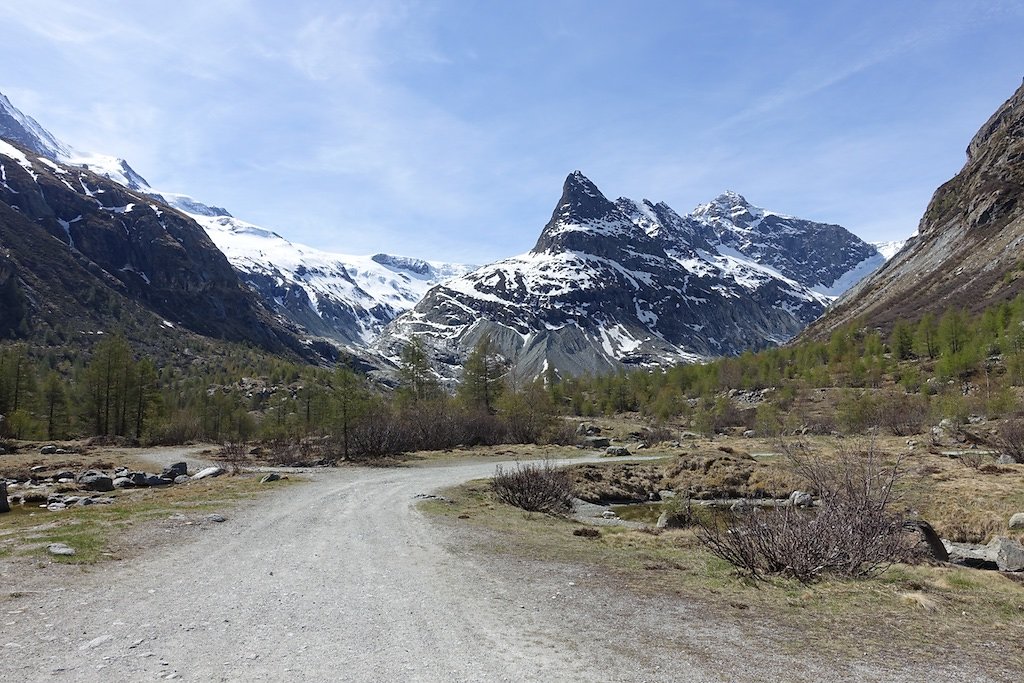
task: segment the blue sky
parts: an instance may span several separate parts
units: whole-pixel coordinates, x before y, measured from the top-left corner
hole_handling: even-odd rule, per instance
[[[967,142],[984,121],[1020,85],[1024,70],[1024,1],[812,2],[668,1],[664,2],[534,1],[367,2],[238,0],[159,2],[143,0],[5,0],[0,6],[0,92],[75,148],[123,156],[157,188],[185,192],[302,243],[349,253],[387,252],[445,260],[481,263],[529,250],[557,200],[566,173],[580,168],[608,195],[663,200],[682,213],[730,188],[758,205],[811,219],[840,223],[870,241],[905,237],[913,231],[934,189],[962,167]]]

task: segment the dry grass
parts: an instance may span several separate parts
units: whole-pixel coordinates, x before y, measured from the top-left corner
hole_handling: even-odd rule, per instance
[[[647,531],[613,527],[586,527],[569,519],[527,514],[494,501],[485,482],[473,482],[442,493],[456,504],[423,503],[422,507],[440,522],[465,529],[465,537],[476,540],[476,550],[544,561],[585,564],[604,571],[629,589],[702,604],[715,614],[735,614],[739,604],[744,618],[775,626],[785,633],[793,652],[811,649],[838,657],[893,656],[894,648],[908,661],[952,656],[995,667],[1024,666],[1024,650],[1007,634],[1015,632],[1024,618],[1024,586],[994,572],[945,567],[896,565],[874,579],[854,581],[830,578],[808,587],[794,580],[775,578],[757,584],[739,577],[730,565],[705,551],[693,530]],[[936,527],[953,524],[959,512],[948,504],[953,495],[979,519],[1000,518],[1005,528],[1006,511],[1024,509],[1024,465],[1002,475],[985,475],[946,458],[922,453],[911,456],[912,469],[935,473],[915,476],[905,496]],[[822,440],[816,444],[831,455],[837,451],[834,442]],[[887,442],[892,449],[907,448],[904,439]],[[574,535],[580,528],[597,529],[597,535]]]
[[[30,472],[32,467],[41,466],[45,468],[35,476],[44,476],[64,470],[69,470],[78,473],[87,469],[100,469],[107,470],[123,466],[133,470],[153,471],[155,465],[145,457],[145,449],[122,450],[94,449],[88,447],[69,445],[69,448],[82,448],[81,452],[47,455],[40,455],[38,443],[30,446],[24,446],[16,452],[11,452],[0,455],[0,477],[13,478],[24,478]]]

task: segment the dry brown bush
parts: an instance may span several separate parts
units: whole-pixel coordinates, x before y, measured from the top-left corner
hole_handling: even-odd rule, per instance
[[[997,438],[1000,447],[1003,452],[1013,458],[1016,463],[1024,463],[1024,419],[1017,417],[1006,420],[999,426]]]
[[[571,510],[574,495],[572,481],[567,471],[556,467],[548,462],[518,463],[514,468],[506,469],[497,465],[491,484],[492,491],[500,501],[530,512],[540,512],[550,514],[561,514]]]
[[[732,564],[745,574],[760,579],[768,575],[784,575],[808,584],[825,574],[859,577],[875,574],[895,562],[910,559],[912,543],[903,529],[904,518],[897,510],[896,487],[903,472],[900,462],[888,467],[883,466],[880,455],[873,449],[861,453],[845,454],[834,460],[826,460],[801,449],[789,451],[794,469],[819,496],[820,505],[816,510],[804,511],[791,507],[755,511],[733,517],[724,524],[702,523],[701,540],[712,553]]]

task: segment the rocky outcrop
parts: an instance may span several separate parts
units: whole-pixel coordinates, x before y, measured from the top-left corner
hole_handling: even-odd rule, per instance
[[[807,330],[808,336],[821,338],[856,319],[869,327],[888,329],[897,320],[915,320],[927,312],[941,313],[954,306],[976,311],[1024,293],[1024,272],[1020,268],[1020,256],[1024,241],[1024,84],[981,128],[967,147],[967,161],[959,173],[936,191],[920,222],[917,235],[882,268],[849,291],[820,321]]]

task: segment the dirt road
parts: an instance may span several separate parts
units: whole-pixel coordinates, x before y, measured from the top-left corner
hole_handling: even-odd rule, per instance
[[[839,666],[807,656],[779,656],[768,632],[764,641],[750,642],[749,632],[679,601],[672,605],[605,587],[583,567],[542,564],[449,551],[446,530],[424,518],[415,508],[415,495],[494,472],[494,463],[395,469],[346,469],[317,471],[308,483],[287,487],[232,512],[227,522],[206,526],[200,535],[131,562],[97,568],[61,586],[45,587],[3,604],[0,620],[0,680],[134,681],[169,679],[200,681],[547,681],[928,680],[935,672]],[[938,678],[949,680],[999,680],[946,669]]]

